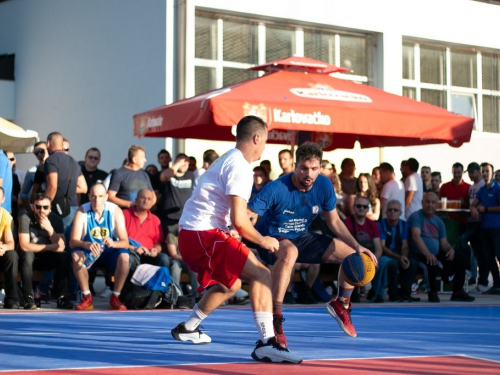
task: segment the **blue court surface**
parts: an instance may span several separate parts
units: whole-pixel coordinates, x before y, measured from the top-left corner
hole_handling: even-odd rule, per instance
[[[169,331],[189,315],[189,311],[173,310],[111,312],[104,311],[86,312],[45,312],[0,314],[0,334],[1,338],[0,372],[21,370],[100,369],[99,374],[119,373],[111,369],[162,366],[213,364],[232,364],[230,373],[252,373],[233,371],[245,363],[255,363],[250,356],[257,338],[251,310],[247,308],[219,309],[203,322],[204,331],[213,338],[210,345],[195,345],[175,341]],[[493,372],[477,370],[475,374],[488,373],[500,373],[500,306],[476,305],[419,306],[415,305],[353,307],[352,319],[358,334],[357,339],[347,336],[321,305],[310,307],[290,307],[283,310],[285,319],[284,326],[290,349],[304,357],[303,365],[288,365],[295,370],[311,361],[331,361],[361,359],[397,359],[401,363],[410,358],[459,356],[473,359],[492,367]],[[434,373],[430,370],[417,373]]]

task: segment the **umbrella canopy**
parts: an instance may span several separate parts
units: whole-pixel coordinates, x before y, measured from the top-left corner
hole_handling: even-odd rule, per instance
[[[247,70],[260,71],[264,71],[268,73],[279,71],[289,71],[304,72],[326,74],[340,72],[349,72],[352,70],[342,67],[338,67],[328,63],[305,57],[291,56],[289,57],[268,62],[262,65],[258,65],[250,68]]]
[[[30,130],[25,130],[11,122],[0,117],[0,149],[5,150],[11,151],[15,153],[27,153],[32,151],[34,143],[38,142],[38,133],[34,131]]]
[[[352,148],[357,140],[362,148],[446,143],[457,147],[470,140],[474,119],[451,113],[441,108],[404,97],[391,94],[379,89],[331,77],[329,75],[299,72],[279,71],[154,109],[134,116],[134,132],[135,136],[186,138],[235,141],[231,129],[243,116],[252,114],[260,117],[267,123],[270,130],[269,143],[294,144],[296,131],[312,131],[310,139],[317,142],[326,150],[341,148]]]

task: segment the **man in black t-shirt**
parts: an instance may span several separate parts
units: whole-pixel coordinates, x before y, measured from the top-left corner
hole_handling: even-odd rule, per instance
[[[100,162],[101,158],[101,154],[99,149],[93,147],[86,151],[84,165],[82,165],[81,170],[87,184],[88,190],[98,181],[104,181],[108,174],[108,173],[104,171],[97,168]],[[80,204],[83,204],[89,202],[88,195],[86,194],[80,194]]]
[[[32,281],[33,269],[42,270],[48,270],[55,269],[54,286],[55,295],[58,296],[57,307],[64,309],[72,309],[72,305],[66,297],[68,286],[68,281],[70,258],[69,253],[65,252],[65,244],[63,230],[63,222],[60,217],[51,212],[51,198],[43,194],[39,194],[34,198],[33,211],[22,215],[19,221],[19,246],[17,250],[19,257],[19,267],[21,274],[25,309],[36,309],[33,296]]]

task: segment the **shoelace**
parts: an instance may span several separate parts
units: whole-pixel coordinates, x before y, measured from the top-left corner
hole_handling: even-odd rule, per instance
[[[275,325],[276,333],[281,334],[283,334],[283,331],[282,324],[285,320],[286,319],[282,317],[284,316],[279,317],[275,317],[277,316],[273,317],[273,324]]]

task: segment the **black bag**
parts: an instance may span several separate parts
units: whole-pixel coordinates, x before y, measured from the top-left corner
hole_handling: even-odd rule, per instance
[[[120,295],[120,299],[123,304],[129,309],[133,310],[152,309],[156,308],[161,303],[162,299],[162,295],[161,291],[157,291],[147,290],[140,286],[135,285],[131,283],[126,283]]]
[[[189,309],[193,308],[195,304],[195,300],[191,298],[184,296],[181,288],[173,279],[168,287],[167,292],[163,293],[159,308],[165,308],[172,309],[176,308],[183,309]]]
[[[67,190],[66,194],[63,196],[56,196],[52,201],[52,211],[58,215],[62,218],[66,217],[70,214],[71,210],[68,198],[70,188],[72,179],[73,171],[73,160],[70,156],[70,172]]]

